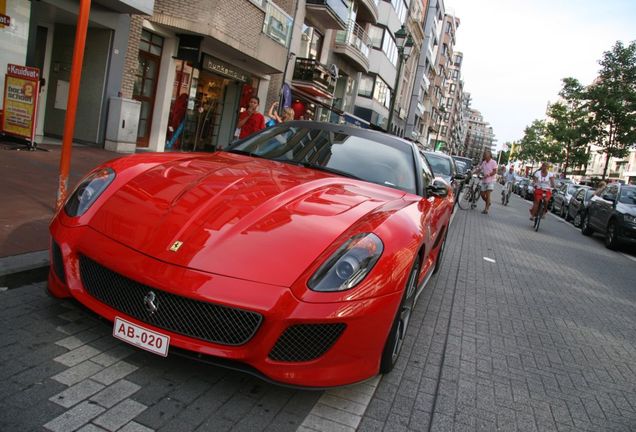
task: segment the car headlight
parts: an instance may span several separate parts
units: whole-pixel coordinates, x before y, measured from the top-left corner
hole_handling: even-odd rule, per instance
[[[357,285],[369,273],[380,257],[383,251],[383,244],[379,237],[372,233],[363,233],[353,237],[345,243],[322,265],[310,279],[308,285],[311,290],[323,292],[334,292],[348,290]]]
[[[68,216],[74,217],[83,215],[115,178],[115,172],[110,168],[103,168],[87,176],[78,186],[65,204],[64,209]]]
[[[628,223],[636,224],[636,216],[633,216],[628,214],[624,214],[624,217],[625,221],[630,222]]]

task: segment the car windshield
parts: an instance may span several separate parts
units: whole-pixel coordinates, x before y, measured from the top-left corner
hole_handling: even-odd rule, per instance
[[[228,151],[293,164],[363,180],[416,194],[416,182],[412,147],[407,143],[387,137],[385,141],[380,142],[372,137],[325,128],[315,128],[305,125],[283,124],[268,129],[231,145]]]
[[[636,187],[623,187],[621,190],[618,202],[625,204],[632,205],[636,205]]]
[[[451,162],[448,158],[431,153],[425,153],[425,156],[435,175],[452,176],[451,166]]]
[[[580,187],[581,186],[575,185],[568,185],[567,189],[567,193],[571,195],[573,195]]]

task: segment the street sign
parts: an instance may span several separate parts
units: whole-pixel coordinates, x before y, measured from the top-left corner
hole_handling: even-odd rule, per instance
[[[38,102],[40,72],[38,68],[24,66],[12,64],[8,64],[5,82],[3,105],[4,113],[1,127],[3,132],[13,135],[29,139],[33,145]]]

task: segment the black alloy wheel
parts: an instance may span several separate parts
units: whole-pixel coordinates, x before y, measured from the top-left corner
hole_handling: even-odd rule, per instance
[[[592,229],[589,225],[589,214],[585,214],[582,219],[581,224],[581,231],[583,235],[588,236],[592,235],[593,231]]]
[[[415,306],[415,298],[417,291],[417,285],[420,269],[420,259],[418,255],[415,260],[408,278],[403,297],[390,330],[381,358],[380,367],[380,373],[384,374],[390,372],[395,367],[404,342],[412,313]]]
[[[605,244],[608,249],[614,250],[618,248],[617,230],[616,225],[614,220],[611,220],[607,227],[605,240]]]

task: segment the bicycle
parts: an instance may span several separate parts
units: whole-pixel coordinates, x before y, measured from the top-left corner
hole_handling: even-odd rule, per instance
[[[512,192],[513,183],[511,182],[506,182],[504,188],[501,193],[502,196],[501,201],[502,199],[502,203],[505,207],[509,202],[509,199]]]
[[[481,188],[480,184],[482,175],[473,175],[470,180],[466,188],[465,186],[461,196],[457,203],[460,209],[465,210],[469,209],[474,209],[480,196]]]
[[[534,217],[533,226],[536,233],[539,229],[539,225],[540,227],[541,220],[545,214],[547,209],[547,205],[546,200],[547,195],[545,190],[542,190],[542,197],[540,201],[538,206],[536,216]]]

